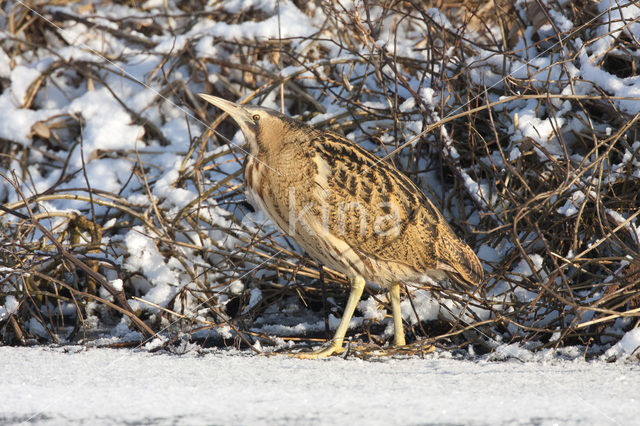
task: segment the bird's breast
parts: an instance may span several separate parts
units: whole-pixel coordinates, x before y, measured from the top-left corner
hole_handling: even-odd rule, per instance
[[[249,156],[245,162],[243,174],[245,180],[247,199],[256,207],[263,211],[277,226],[282,232],[287,233],[288,225],[288,220],[287,207],[282,198],[278,196],[277,188],[280,182],[275,182],[278,172],[271,166],[257,157]]]
[[[266,213],[270,213],[269,212],[264,200],[265,192],[269,178],[265,175],[266,164],[251,155],[246,160],[244,165],[243,176],[245,181],[247,197],[252,204]]]

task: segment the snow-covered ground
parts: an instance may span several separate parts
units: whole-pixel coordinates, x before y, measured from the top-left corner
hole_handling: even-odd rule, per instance
[[[234,351],[195,351],[182,356],[123,350],[64,348],[28,348],[0,347],[0,424],[124,424],[475,424],[616,424],[627,425],[640,424],[640,368],[637,364],[552,360],[525,363],[513,360],[500,362],[458,360],[445,353],[421,358],[404,358],[364,361],[357,359],[299,360],[280,355],[269,357]]]
[[[412,325],[442,318],[461,324],[484,322],[485,344],[499,352],[503,342],[521,342],[530,350],[583,343],[588,356],[627,357],[640,346],[638,267],[640,256],[640,220],[637,215],[640,189],[640,143],[635,115],[640,112],[639,44],[640,12],[639,2],[601,0],[574,7],[567,1],[520,0],[496,15],[486,7],[466,10],[459,1],[424,11],[418,2],[247,0],[211,1],[0,2],[0,203],[12,213],[0,213],[0,343],[79,343],[78,331],[107,339],[135,340],[139,330],[107,304],[122,290],[130,308],[162,338],[209,330],[213,337],[232,339],[236,328],[256,334],[256,344],[268,346],[281,337],[309,337],[325,329],[318,300],[317,265],[310,265],[259,211],[249,209],[240,172],[245,156],[244,138],[233,124],[218,125],[223,115],[197,98],[198,92],[280,109],[324,130],[338,130],[370,152],[401,167],[436,202],[481,259],[487,274],[481,299],[468,304],[411,287],[402,304],[403,318]],[[56,251],[41,231],[28,231],[35,222],[51,231],[77,261],[90,261],[106,281],[97,287]],[[360,334],[384,320],[387,310],[381,299],[367,296],[358,306],[352,328]],[[328,300],[332,325],[342,316],[344,290]],[[469,110],[469,114],[423,135],[428,126]],[[470,113],[482,104],[492,113]],[[377,342],[390,338],[390,325]]]

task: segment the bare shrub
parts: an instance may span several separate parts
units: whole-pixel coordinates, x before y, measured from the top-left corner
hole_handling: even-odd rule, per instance
[[[2,175],[0,223],[0,332],[3,343],[92,341],[100,345],[138,345],[156,335],[156,349],[191,340],[202,343],[246,345],[258,351],[265,344],[322,340],[331,310],[340,309],[347,294],[344,277],[311,261],[246,202],[239,170],[246,152],[232,140],[237,129],[196,97],[198,92],[280,108],[319,127],[342,133],[406,172],[439,206],[484,262],[487,277],[481,290],[468,293],[433,284],[405,286],[414,313],[406,319],[413,342],[403,352],[418,353],[432,344],[488,351],[503,343],[520,343],[531,349],[583,345],[596,355],[636,325],[640,316],[640,175],[639,98],[623,88],[638,88],[638,21],[629,8],[614,4],[606,11],[587,1],[561,5],[555,2],[438,2],[433,10],[416,1],[312,2],[297,6],[289,2],[230,11],[221,1],[206,9],[197,2],[179,2],[177,8],[142,10],[136,2],[118,2],[101,9],[59,1],[28,6],[9,1],[2,5],[3,36],[0,46],[12,68],[0,76],[0,87],[13,106],[3,113],[9,122],[26,110],[28,129],[0,131]],[[353,331],[369,344],[354,350],[363,357],[375,353],[390,338],[378,316],[364,313],[362,324]],[[131,134],[129,147],[108,139],[99,119],[122,117],[112,124],[114,138]],[[364,304],[383,312],[387,301],[373,288]],[[313,23],[303,35],[292,17],[305,16]],[[104,113],[89,111],[91,95],[99,102]],[[19,76],[19,66],[34,74],[30,80]],[[308,324],[301,332],[293,326],[301,321]]]

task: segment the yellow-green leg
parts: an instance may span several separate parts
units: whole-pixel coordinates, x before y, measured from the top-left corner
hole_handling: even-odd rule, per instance
[[[390,300],[392,309],[392,313],[394,324],[394,341],[396,346],[405,346],[405,339],[402,320],[402,316],[400,304],[400,287],[399,283],[394,283],[391,287],[389,291]]]
[[[358,302],[362,295],[365,285],[365,279],[361,276],[350,278],[350,285],[351,287],[349,297],[340,323],[328,347],[312,352],[306,352],[295,354],[296,357],[300,358],[309,359],[327,357],[335,353],[341,353],[343,350],[342,345],[345,335]]]

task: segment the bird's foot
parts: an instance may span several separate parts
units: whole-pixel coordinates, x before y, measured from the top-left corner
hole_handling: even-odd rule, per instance
[[[323,358],[328,357],[334,354],[340,354],[344,353],[346,349],[342,347],[342,343],[338,344],[333,342],[327,347],[323,348],[310,352],[300,352],[289,355],[301,359],[312,359]]]

